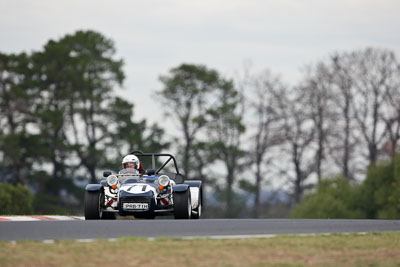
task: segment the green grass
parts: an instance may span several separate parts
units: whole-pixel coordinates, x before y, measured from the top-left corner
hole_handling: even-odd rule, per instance
[[[218,240],[206,239],[170,239],[166,238],[150,240],[139,238],[121,238],[114,242],[103,240],[98,240],[88,243],[82,243],[72,240],[57,241],[51,245],[36,241],[26,241],[14,243],[4,241],[0,243],[0,266],[88,266],[111,265],[134,266],[144,265],[149,266],[325,266],[400,266],[400,232],[385,232],[383,233],[369,233],[364,235],[354,234],[342,234],[307,236],[281,236],[270,238],[244,239],[222,239]]]

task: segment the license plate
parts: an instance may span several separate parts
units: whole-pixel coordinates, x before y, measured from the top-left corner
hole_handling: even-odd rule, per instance
[[[146,210],[150,207],[148,207],[148,203],[123,203],[123,209],[128,210]]]

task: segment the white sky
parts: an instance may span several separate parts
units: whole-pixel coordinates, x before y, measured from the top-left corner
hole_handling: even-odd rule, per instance
[[[124,69],[127,77],[124,87],[130,101],[135,103],[135,119],[146,118],[153,122],[161,122],[162,114],[145,107],[153,102],[151,98],[156,90],[162,89],[158,79],[159,75],[167,73],[169,69],[183,63],[204,64],[219,71],[229,77],[233,76],[234,72],[242,69],[244,60],[252,60],[254,70],[269,68],[276,73],[281,73],[285,81],[293,84],[299,77],[299,70],[305,65],[325,58],[334,51],[359,49],[370,46],[393,49],[400,57],[400,0],[394,0],[259,0],[203,0],[199,1],[181,0],[49,0],[0,0],[0,51],[7,53],[29,52],[41,49],[49,39],[58,39],[68,33],[83,29],[95,30],[114,40],[119,58],[123,58],[125,62]]]

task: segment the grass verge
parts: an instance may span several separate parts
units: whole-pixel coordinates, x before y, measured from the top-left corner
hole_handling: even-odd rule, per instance
[[[168,238],[163,238],[151,240],[136,238],[121,238],[114,242],[106,240],[98,240],[88,243],[80,243],[74,240],[57,241],[51,244],[35,241],[24,241],[13,243],[4,241],[0,242],[0,266],[87,266],[112,265],[135,266],[141,265],[156,266],[296,266],[400,266],[400,232],[386,232],[382,233],[369,233],[364,235],[354,234],[346,235],[342,234],[307,236],[281,236],[270,238],[244,239],[223,239],[219,240],[203,239],[194,239],[188,240]]]

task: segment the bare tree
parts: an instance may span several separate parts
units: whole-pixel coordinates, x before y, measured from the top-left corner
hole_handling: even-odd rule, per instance
[[[384,120],[386,126],[386,130],[389,139],[386,143],[387,147],[386,148],[388,154],[392,157],[394,157],[396,152],[398,141],[400,138],[400,64],[397,60],[396,56],[393,52],[387,51],[389,59],[387,63],[386,79],[384,87],[386,88],[386,104],[383,111],[382,119]]]
[[[270,148],[282,142],[282,137],[279,128],[280,119],[276,110],[274,96],[280,92],[284,86],[279,76],[273,75],[268,69],[264,72],[256,77],[250,77],[249,85],[253,90],[253,96],[248,101],[253,112],[251,117],[255,119],[255,123],[250,128],[255,130],[251,137],[251,147],[249,153],[252,163],[254,166],[255,186],[254,207],[254,217],[258,218],[260,215],[261,205],[261,201],[260,197],[263,183],[266,176],[265,168],[268,164],[268,160],[267,155],[270,150]]]
[[[331,58],[329,63],[330,67],[331,76],[330,80],[332,89],[334,96],[334,101],[337,112],[336,125],[334,135],[333,149],[341,152],[340,160],[337,161],[342,171],[342,175],[349,179],[353,179],[354,175],[351,169],[350,165],[354,152],[354,148],[358,142],[357,141],[354,136],[354,132],[352,129],[355,123],[354,117],[352,115],[352,106],[354,95],[353,81],[347,70],[352,63],[348,57],[336,53]],[[342,145],[335,145],[338,143]]]
[[[313,160],[310,160],[308,155],[313,151],[312,148],[314,137],[314,130],[313,123],[309,116],[304,111],[304,107],[299,98],[302,98],[302,92],[297,87],[289,91],[285,90],[280,92],[274,96],[279,108],[278,114],[284,120],[282,134],[285,138],[286,150],[290,157],[290,161],[293,166],[294,171],[287,171],[288,181],[293,188],[292,199],[292,204],[298,203],[301,199],[304,191],[308,186],[305,182],[313,172],[314,166]]]
[[[386,99],[388,88],[394,87],[391,83],[393,74],[395,75],[397,67],[393,53],[387,50],[368,48],[364,50],[354,52],[348,55],[352,59],[352,64],[347,70],[351,76],[355,90],[355,96],[352,104],[355,118],[359,126],[362,135],[368,147],[368,159],[371,165],[376,162],[378,154],[378,148],[383,142],[387,136],[387,128],[383,119],[383,113],[384,109],[387,104]]]
[[[214,155],[215,159],[221,161],[225,168],[225,178],[226,188],[225,186],[226,217],[233,217],[237,213],[233,209],[233,196],[234,194],[233,187],[238,175],[242,169],[240,161],[244,157],[244,152],[241,147],[241,142],[242,136],[245,131],[245,127],[243,123],[243,96],[234,87],[233,82],[229,81],[225,81],[225,85],[221,87],[216,96],[218,105],[208,111],[209,121],[207,125],[207,138],[210,145],[210,152]]]
[[[319,182],[323,176],[323,172],[322,167],[323,163],[326,158],[326,147],[329,136],[331,132],[334,121],[334,115],[332,107],[332,100],[333,96],[331,90],[331,82],[329,70],[325,64],[321,63],[316,65],[315,69],[309,68],[307,72],[305,80],[300,87],[303,97],[301,98],[306,115],[310,117],[313,122],[316,146],[315,159],[315,171]]]

